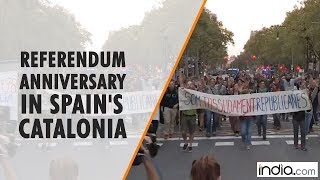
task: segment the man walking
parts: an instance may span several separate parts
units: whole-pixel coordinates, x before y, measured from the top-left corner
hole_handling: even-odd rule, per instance
[[[197,113],[196,109],[192,109],[190,110],[186,110],[182,111],[181,126],[182,131],[182,135],[184,142],[184,144],[182,150],[185,151],[192,152],[192,143],[194,138],[194,134],[196,126],[196,121]],[[194,84],[190,81],[188,81],[186,87],[188,89],[195,90],[195,88]],[[187,136],[189,133],[189,139],[188,141]]]
[[[267,120],[267,115],[260,115],[256,116],[258,132],[258,136],[263,136],[263,140],[266,140],[266,136]],[[265,81],[261,81],[259,84],[259,86],[257,90],[257,93],[264,93],[268,92],[268,90],[265,85]],[[262,133],[261,131],[262,129]]]
[[[178,92],[176,88],[175,87],[174,81],[171,81],[167,90],[162,100],[161,105],[162,106],[164,107],[163,116],[164,114],[164,138],[167,139],[168,137],[171,138],[174,132],[175,123],[178,110],[177,111],[179,101],[178,96]]]

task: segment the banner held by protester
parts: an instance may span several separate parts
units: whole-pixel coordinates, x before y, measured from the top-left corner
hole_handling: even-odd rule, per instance
[[[188,89],[179,88],[179,110],[201,109],[205,109],[225,115],[230,116],[249,116],[262,115],[282,113],[286,113],[302,111],[311,109],[311,104],[308,96],[307,91],[303,90],[287,91],[260,93],[237,95],[227,95],[225,96],[208,94]]]

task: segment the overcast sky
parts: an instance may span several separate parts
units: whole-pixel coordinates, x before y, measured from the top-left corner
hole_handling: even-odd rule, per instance
[[[225,27],[230,30],[234,33],[235,46],[229,46],[228,51],[229,55],[238,55],[243,49],[243,47],[249,38],[252,30],[256,30],[261,29],[264,27],[270,27],[271,25],[280,24],[283,22],[286,16],[286,12],[293,10],[295,5],[299,5],[300,0],[236,0],[208,0],[206,6],[210,10],[217,15],[218,19],[223,22]]]
[[[64,7],[68,10],[73,14],[74,14],[77,21],[80,22],[83,27],[92,34],[92,40],[93,44],[87,49],[100,50],[103,44],[107,38],[109,32],[118,30],[122,28],[125,28],[131,25],[136,25],[141,23],[144,17],[145,13],[153,9],[159,7],[159,2],[162,2],[164,0],[49,0],[54,4],[58,4]]]
[[[155,8],[159,7],[159,2],[164,0],[81,0],[49,0],[52,2],[63,6],[71,12],[81,24],[86,29],[92,34],[92,38],[93,44],[87,49],[100,50],[110,31],[116,31],[123,27],[127,27],[131,25],[139,24],[143,19],[145,12],[149,11]],[[229,55],[238,55],[242,50],[244,45],[249,38],[251,30],[256,30],[266,26],[268,27],[275,24],[280,24],[285,18],[287,12],[292,10],[301,0],[207,0],[206,7],[218,16],[218,19],[223,22],[224,26],[233,32],[235,44],[234,46],[229,46],[228,51]]]

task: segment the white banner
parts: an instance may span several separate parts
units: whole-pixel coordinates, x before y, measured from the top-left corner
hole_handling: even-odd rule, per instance
[[[201,109],[205,109],[210,110],[217,113],[229,116],[246,116],[263,115],[281,113],[285,113],[301,111],[307,110],[311,109],[311,104],[308,96],[307,91],[303,90],[287,91],[260,93],[237,95],[224,95],[226,96],[208,94],[188,89],[179,88],[179,106],[180,110]]]

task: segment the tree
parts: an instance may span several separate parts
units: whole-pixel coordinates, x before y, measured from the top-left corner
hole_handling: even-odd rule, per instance
[[[187,50],[190,56],[197,56],[205,61],[209,62],[213,59],[219,59],[221,63],[223,58],[227,53],[227,47],[228,43],[234,43],[232,37],[233,37],[233,33],[224,28],[222,22],[218,21],[216,15],[211,12],[207,9],[205,9],[202,14],[187,46]]]
[[[31,0],[26,1],[16,0],[0,0],[0,60],[7,60],[18,59],[20,55],[20,51],[31,51],[42,50],[46,51],[61,50],[84,50],[86,43],[90,43],[90,35],[88,32],[81,28],[80,24],[75,20],[74,16],[60,6],[52,6],[49,1]]]
[[[223,27],[223,23],[217,20],[217,16],[207,9],[205,9],[202,13],[191,37],[185,52],[184,53],[184,57],[189,57],[195,61],[195,71],[196,69],[195,75],[198,77],[200,73],[199,70],[198,64],[204,64],[214,66],[219,64],[224,63],[224,57],[227,53],[227,45],[230,43],[234,44],[233,37],[233,33],[225,28]],[[183,62],[185,65],[190,64],[187,58],[185,58]]]
[[[244,54],[257,54],[260,65],[269,63],[278,64],[284,64],[288,67],[298,64],[305,65],[307,61],[306,56],[309,52],[307,50],[311,50],[319,59],[320,47],[320,1],[316,0],[307,0],[302,3],[300,7],[296,7],[293,11],[287,13],[287,17],[281,25],[277,25],[254,32],[244,47]]]

